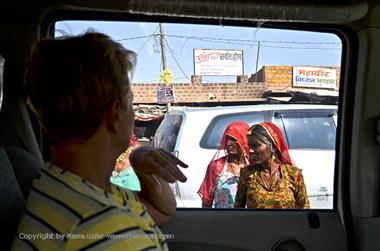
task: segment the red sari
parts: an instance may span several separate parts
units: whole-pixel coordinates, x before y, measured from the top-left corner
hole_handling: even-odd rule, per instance
[[[201,198],[204,205],[211,208],[213,202],[214,196],[214,192],[216,181],[223,169],[227,158],[227,154],[225,146],[227,136],[230,136],[237,140],[242,152],[244,159],[247,159],[248,155],[248,150],[247,133],[249,128],[248,124],[242,121],[238,121],[230,124],[227,128],[224,133],[219,147],[213,158],[209,164],[207,168],[205,176],[203,181],[198,191],[198,193]]]

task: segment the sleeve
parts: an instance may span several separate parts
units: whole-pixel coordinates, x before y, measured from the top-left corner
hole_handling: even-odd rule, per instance
[[[216,161],[212,161],[208,166],[205,175],[204,179],[198,191],[198,195],[201,197],[202,201],[202,207],[210,207],[212,206],[213,198],[213,193],[215,182],[215,180],[217,176],[216,171],[217,173],[217,166]]]
[[[308,197],[306,188],[303,177],[302,173],[303,172],[299,169],[296,170],[295,181],[295,194],[296,206],[297,208],[306,209],[310,209],[310,203]]]
[[[243,168],[242,170],[241,168],[241,174],[239,179],[238,184],[237,192],[235,198],[235,202],[234,207],[237,208],[245,208],[247,199],[246,197],[247,195],[247,188],[245,183],[247,174],[246,169],[247,168]]]

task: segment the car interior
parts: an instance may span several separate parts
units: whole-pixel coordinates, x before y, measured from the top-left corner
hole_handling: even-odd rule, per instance
[[[38,176],[38,171],[49,158],[49,143],[28,106],[23,80],[25,63],[33,44],[41,38],[54,36],[55,23],[64,20],[91,20],[153,22],[206,25],[277,28],[298,31],[312,31],[335,34],[342,42],[341,66],[338,105],[338,122],[335,140],[334,196],[333,209],[303,210],[279,210],[178,208],[176,214],[168,224],[160,227],[162,231],[172,237],[167,239],[170,250],[374,250],[380,250],[380,239],[377,235],[380,224],[380,98],[380,0],[280,0],[276,1],[240,0],[192,0],[143,0],[139,1],[123,0],[37,0],[33,1],[19,0],[5,0],[0,9],[0,55],[4,60],[4,66],[0,63],[0,108],[0,250],[9,250],[17,228],[18,222],[34,178]]]

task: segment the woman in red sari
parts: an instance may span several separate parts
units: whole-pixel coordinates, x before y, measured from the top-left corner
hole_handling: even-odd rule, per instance
[[[202,207],[231,208],[234,206],[234,200],[237,189],[237,183],[240,173],[240,169],[248,164],[248,155],[247,134],[249,126],[246,122],[238,121],[230,124],[225,131],[222,138],[219,148],[208,166],[204,179],[198,191],[198,193],[202,200]]]
[[[248,132],[248,141],[250,160],[252,164],[242,169],[235,201],[235,207],[240,208],[248,207],[249,208],[270,208],[305,209],[310,208],[309,200],[307,195],[306,188],[301,170],[294,166],[294,164],[288,152],[288,149],[281,131],[277,126],[270,122],[264,122],[252,126]]]

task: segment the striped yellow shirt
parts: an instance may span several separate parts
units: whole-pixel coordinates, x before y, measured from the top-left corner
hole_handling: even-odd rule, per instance
[[[49,163],[40,171],[40,177],[35,180],[18,227],[18,232],[13,243],[12,250],[39,250],[58,251],[63,250],[67,251],[76,250],[168,250],[165,238],[143,206],[132,191],[114,187],[112,193],[108,193],[74,174]]]

